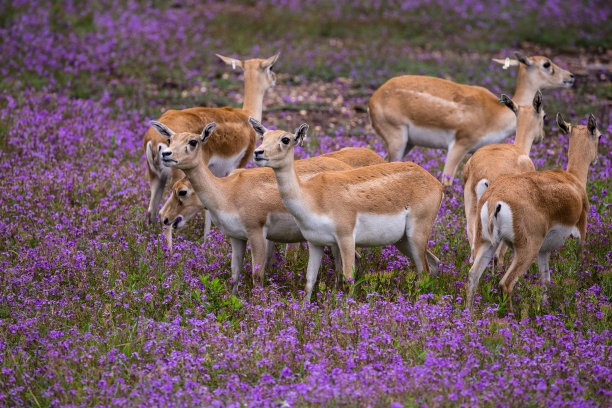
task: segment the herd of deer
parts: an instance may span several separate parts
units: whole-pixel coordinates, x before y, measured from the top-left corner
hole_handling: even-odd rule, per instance
[[[267,129],[260,123],[265,91],[277,82],[272,68],[279,56],[243,61],[218,55],[224,63],[244,70],[244,108],[196,108],[166,111],[145,134],[144,145],[151,186],[147,218],[153,223],[167,179],[174,180],[172,194],[158,215],[168,227],[168,244],[172,245],[172,230],[182,228],[199,211],[207,209],[205,236],[212,222],[230,239],[232,250],[231,267],[234,293],[237,289],[247,242],[251,245],[254,283],[263,282],[264,271],[275,251],[274,243],[308,242],[309,256],[307,271],[306,300],[310,300],[325,246],[331,247],[336,267],[348,280],[354,279],[358,255],[354,248],[391,245],[413,260],[418,272],[437,273],[439,260],[426,246],[443,198],[443,185],[450,185],[460,161],[469,152],[475,152],[464,167],[463,176],[467,232],[471,250],[467,306],[472,309],[479,278],[492,259],[501,262],[508,246],[514,249],[514,259],[499,284],[509,299],[516,281],[537,258],[541,281],[550,281],[548,262],[550,252],[561,246],[568,236],[579,238],[578,253],[585,238],[588,207],[586,184],[589,165],[596,160],[600,133],[592,113],[586,126],[567,124],[559,113],[556,118],[559,128],[570,135],[568,170],[536,171],[529,155],[533,143],[542,140],[545,115],[540,90],[573,86],[574,76],[544,57],[525,57],[517,53],[517,59],[493,60],[508,66],[519,66],[518,82],[513,100],[504,95],[499,99],[485,88],[459,84],[434,77],[407,75],[390,79],[373,94],[368,107],[373,128],[387,143],[389,163],[368,148],[350,148],[301,160],[294,160],[294,147],[302,144],[309,127],[303,123],[294,133]],[[417,164],[400,161],[414,145],[448,149],[442,183]],[[251,156],[259,168],[243,169]],[[515,144],[503,144],[505,139],[516,132]]]

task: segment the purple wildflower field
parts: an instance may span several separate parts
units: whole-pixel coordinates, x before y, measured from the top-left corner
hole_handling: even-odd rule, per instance
[[[595,407],[612,405],[612,181],[612,49],[612,6],[606,1],[449,2],[436,0],[382,1],[278,0],[227,2],[105,0],[97,2],[18,0],[0,0],[0,245],[0,407],[175,406],[334,406]],[[203,213],[176,234],[173,254],[168,249],[161,226],[144,223],[149,190],[142,139],[150,121],[166,110],[200,106],[242,106],[242,76],[217,60],[215,52],[244,59],[282,53],[275,67],[279,82],[264,97],[264,125],[289,130],[306,121],[312,129],[299,157],[312,156],[350,146],[368,147],[384,155],[386,147],[370,126],[365,108],[373,91],[393,75],[423,74],[486,87],[496,94],[513,94],[517,70],[502,70],[491,58],[506,58],[518,50],[527,55],[545,55],[577,76],[573,88],[544,92],[546,138],[530,151],[537,170],[567,167],[568,136],[561,133],[552,119],[558,110],[572,123],[584,124],[592,111],[602,132],[598,163],[590,167],[587,192],[591,204],[582,262],[575,257],[576,241],[571,239],[551,256],[551,284],[541,285],[535,264],[518,282],[510,311],[497,286],[511,258],[493,274],[487,269],[480,282],[473,314],[464,308],[470,250],[465,229],[462,184],[458,177],[446,192],[428,246],[441,260],[439,276],[418,275],[412,262],[392,247],[362,250],[362,277],[352,295],[334,288],[333,260],[325,256],[311,304],[302,304],[308,255],[305,249],[282,250],[275,257],[262,288],[255,288],[245,277],[236,296],[231,296],[229,240],[214,228],[209,238],[202,239]],[[417,147],[406,156],[440,178],[446,151]],[[247,253],[245,274],[251,270]]]

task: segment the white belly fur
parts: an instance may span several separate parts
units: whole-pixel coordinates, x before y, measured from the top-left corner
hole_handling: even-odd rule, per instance
[[[318,245],[332,245],[336,243],[336,231],[335,224],[331,218],[324,215],[320,215],[307,211],[299,200],[289,199],[283,199],[283,203],[290,213],[295,215],[295,220],[305,239]]]
[[[574,226],[555,225],[549,230],[543,243],[540,249],[540,252],[548,252],[558,248],[564,244],[565,240],[568,236],[576,237],[577,238],[581,238],[578,229]]]
[[[408,129],[407,133],[408,143],[417,146],[421,146],[435,148],[441,148],[448,149],[450,145],[454,142],[455,136],[455,130],[448,130],[422,127],[415,125],[408,121],[407,125]]]
[[[230,237],[242,239],[247,240],[247,235],[246,230],[240,218],[237,214],[223,212],[221,211],[214,211],[211,209],[209,209],[213,223],[226,235]]]
[[[240,152],[234,156],[224,158],[217,156],[212,156],[208,163],[208,167],[213,174],[217,177],[225,177],[230,173],[237,168],[244,155],[246,151],[246,147]]]
[[[399,213],[391,215],[367,214],[357,214],[356,224],[353,233],[356,246],[361,247],[378,246],[392,244],[402,239],[407,232],[407,218],[409,214],[409,210],[407,209]],[[338,239],[336,231],[336,225],[333,219],[325,215],[319,215],[310,213],[305,216],[300,216],[296,217],[296,221],[305,239],[318,245],[331,245],[336,244]],[[299,215],[303,209],[300,203],[295,200],[282,200],[286,207]]]
[[[370,214],[364,213],[358,214],[354,231],[354,235],[356,246],[362,247],[377,246],[392,244],[403,238],[407,231],[406,223],[409,213],[409,209],[400,213],[389,215]]]
[[[266,221],[267,233],[266,239],[276,242],[291,243],[304,241],[304,238],[293,216],[286,212],[281,213],[269,213]]]
[[[469,151],[472,153],[481,147],[491,144],[498,144],[504,142],[507,138],[513,134],[514,128],[508,129],[502,131],[489,133],[485,137],[480,139]]]

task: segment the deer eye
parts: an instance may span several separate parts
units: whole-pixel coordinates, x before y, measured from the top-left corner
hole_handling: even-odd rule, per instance
[[[289,144],[290,139],[288,137],[284,137],[281,139],[282,143],[287,144],[285,145]]]
[[[195,147],[197,146],[197,141],[195,140],[190,140],[189,143],[190,146]]]
[[[546,61],[545,63],[544,61],[543,67],[545,68],[549,68],[551,65],[550,61]]]
[[[178,196],[183,197],[187,195],[187,191],[185,190],[181,190],[178,192]]]

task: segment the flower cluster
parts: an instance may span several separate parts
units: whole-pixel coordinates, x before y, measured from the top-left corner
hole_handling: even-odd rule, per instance
[[[612,114],[604,101],[610,97],[610,73],[596,63],[610,54],[580,50],[580,59],[567,54],[558,57],[532,43],[536,21],[543,46],[608,45],[610,9],[603,1],[588,6],[566,0],[520,3],[505,1],[485,6],[477,2],[407,1],[318,1],[268,0],[255,4],[184,1],[151,3],[125,0],[54,2],[16,0],[4,3],[0,23],[0,192],[0,406],[396,406],[604,406],[612,403],[612,309],[611,180]],[[230,242],[215,228],[207,239],[201,238],[202,216],[176,235],[173,255],[167,249],[162,229],[143,224],[148,192],[142,140],[148,122],[166,109],[200,105],[240,105],[240,79],[215,60],[214,53],[266,57],[282,49],[278,65],[279,84],[265,95],[264,125],[289,130],[306,121],[313,130],[297,155],[307,157],[351,146],[369,147],[384,155],[385,146],[369,125],[366,108],[369,97],[387,78],[409,72],[443,76],[488,87],[493,93],[511,93],[517,76],[491,62],[491,56],[509,55],[518,43],[528,52],[549,54],[558,64],[580,71],[576,87],[543,94],[548,116],[560,109],[572,123],[585,123],[587,111],[596,114],[602,134],[599,162],[591,167],[587,191],[591,204],[583,263],[576,263],[574,240],[551,255],[552,283],[543,288],[534,269],[518,282],[512,312],[504,307],[496,285],[505,269],[483,275],[473,315],[463,310],[470,248],[466,240],[462,185],[458,179],[446,193],[428,247],[442,259],[438,277],[419,276],[412,263],[392,247],[362,250],[362,275],[352,296],[334,285],[333,261],[325,256],[312,304],[302,305],[306,251],[280,249],[266,275],[265,288],[253,288],[245,277],[236,297],[230,296]],[[568,138],[548,122],[546,138],[531,151],[537,169],[565,168]],[[439,178],[446,152],[416,147],[407,156]],[[252,271],[247,258],[244,274]]]

